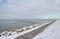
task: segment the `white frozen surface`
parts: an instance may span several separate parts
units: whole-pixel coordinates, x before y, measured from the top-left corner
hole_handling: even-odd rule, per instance
[[[60,39],[60,20],[57,20],[57,21],[48,27],[47,26],[46,30],[41,33],[33,38],[31,39]]]

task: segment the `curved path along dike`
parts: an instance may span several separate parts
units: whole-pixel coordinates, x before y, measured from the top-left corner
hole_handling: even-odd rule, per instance
[[[31,39],[60,39],[60,20],[56,20],[53,24],[46,28],[46,30],[34,37]]]
[[[48,22],[48,23],[44,23],[45,24],[40,25],[33,28],[22,32],[17,34],[18,33],[5,37],[4,36],[0,37],[0,39],[35,39],[35,38],[38,39],[38,38],[36,38],[37,37],[41,35],[39,33],[42,33],[44,30],[46,30],[46,28],[51,26],[51,24],[53,25],[52,23],[55,22],[55,20],[51,22]],[[37,34],[38,36],[36,36]],[[39,34],[39,35],[38,34]],[[35,37],[36,36],[36,37]],[[34,38],[33,37],[34,37]],[[40,39],[40,38],[39,39]]]

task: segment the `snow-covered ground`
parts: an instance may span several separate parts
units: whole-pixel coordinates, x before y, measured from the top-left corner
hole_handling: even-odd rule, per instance
[[[57,21],[53,23],[53,24],[46,28],[47,29],[33,38],[31,39],[60,39],[60,20],[57,20]]]

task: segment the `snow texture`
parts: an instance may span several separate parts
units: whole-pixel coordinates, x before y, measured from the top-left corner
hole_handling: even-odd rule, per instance
[[[60,20],[57,20],[56,22],[51,25],[47,28],[46,29],[46,30],[34,37],[31,39],[60,39]]]

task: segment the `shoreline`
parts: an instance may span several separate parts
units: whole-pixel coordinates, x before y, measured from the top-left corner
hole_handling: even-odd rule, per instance
[[[38,29],[39,28],[40,28],[41,26],[44,26],[50,24],[51,22],[48,23],[44,23],[43,25],[38,26],[38,28],[35,26],[35,28],[32,29],[32,26],[31,29],[29,29],[30,31],[29,32],[31,32],[37,29],[36,28]],[[23,32],[29,31],[28,30],[25,30],[25,28],[24,29],[25,31],[21,32],[17,34],[20,34],[19,36],[17,35],[17,37],[22,36],[23,37],[22,35],[23,35]],[[9,37],[9,36],[6,36]],[[32,31],[31,30],[32,30]],[[15,34],[16,34],[16,33]],[[26,34],[26,33],[25,33]]]

